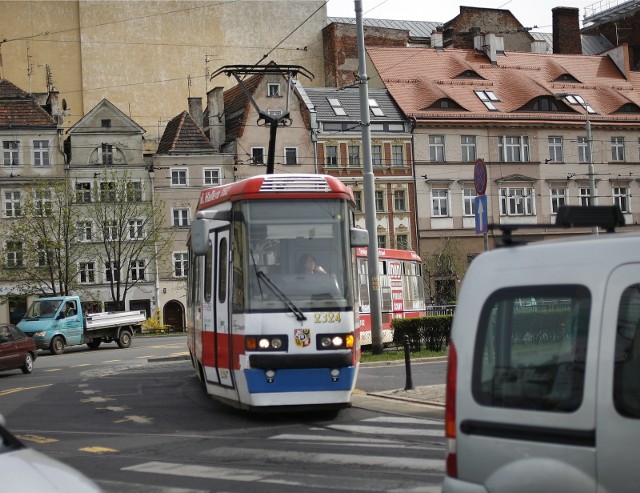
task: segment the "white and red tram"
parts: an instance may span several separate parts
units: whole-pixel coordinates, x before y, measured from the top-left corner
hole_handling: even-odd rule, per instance
[[[351,190],[334,177],[322,175],[270,175],[258,176],[202,191],[195,219],[191,226],[188,286],[188,347],[199,378],[208,394],[231,405],[247,409],[297,406],[338,408],[347,406],[355,384],[360,356],[353,248],[367,245],[368,232],[353,227],[353,196]],[[305,255],[313,255],[326,273],[305,273],[298,268]]]

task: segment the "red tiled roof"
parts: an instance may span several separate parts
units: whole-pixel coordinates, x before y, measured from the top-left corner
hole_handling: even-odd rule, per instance
[[[167,154],[173,152],[200,152],[205,151],[210,152],[214,150],[212,145],[204,133],[197,125],[189,113],[184,111],[172,119],[167,125],[161,139],[158,147],[157,154]]]
[[[242,137],[244,130],[251,103],[240,86],[239,84],[223,92],[224,101],[227,141],[231,141],[236,139]],[[255,91],[262,81],[264,75],[260,74],[248,78],[243,81],[245,88],[250,95],[254,95]]]
[[[632,102],[640,106],[640,73],[632,72],[628,81],[607,56],[566,55],[508,52],[497,57],[497,64],[493,65],[485,54],[476,50],[405,48],[367,48],[368,54],[383,82],[404,113],[419,120],[512,120],[516,119],[546,120],[549,114],[543,116],[536,112],[523,111],[522,107],[536,98],[561,93],[580,94],[596,112],[593,118],[611,120],[614,112],[627,102]],[[494,104],[498,111],[489,110],[476,95],[474,90],[493,91],[500,100]],[[431,105],[444,95],[454,101],[465,110],[429,109]],[[638,114],[615,114],[613,118],[619,121],[638,121]],[[475,71],[480,78],[455,77],[466,70]],[[579,82],[557,81],[559,76],[569,74]],[[575,118],[575,114],[559,112],[554,118]],[[572,108],[578,113],[584,114],[583,108],[578,105]]]
[[[57,121],[50,115],[27,93],[5,79],[0,79],[0,128],[10,128],[57,127]]]

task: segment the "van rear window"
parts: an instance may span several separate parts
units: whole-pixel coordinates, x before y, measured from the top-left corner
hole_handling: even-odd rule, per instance
[[[475,350],[472,389],[475,400],[482,405],[554,412],[572,412],[580,406],[583,396],[585,364],[591,303],[591,294],[586,287],[578,285],[554,285],[550,286],[528,286],[505,288],[497,291],[488,298],[481,313]]]
[[[618,412],[626,417],[640,419],[640,284],[635,284],[626,288],[622,295],[618,313],[616,341],[614,380],[614,403]]]

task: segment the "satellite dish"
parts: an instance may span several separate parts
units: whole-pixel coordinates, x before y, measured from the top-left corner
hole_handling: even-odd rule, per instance
[[[62,101],[62,107],[63,111],[66,111],[67,109],[67,104],[66,99],[63,98]]]

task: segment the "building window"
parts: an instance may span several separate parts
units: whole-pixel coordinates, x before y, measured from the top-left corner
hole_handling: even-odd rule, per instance
[[[580,188],[579,189],[579,193],[578,197],[580,205],[583,206],[588,206],[592,203],[590,198],[591,196],[589,187],[582,187]]]
[[[279,97],[281,96],[280,91],[280,84],[278,83],[268,83],[267,86],[267,97]]]
[[[404,234],[399,234],[397,235],[396,236],[396,248],[402,250],[408,250],[409,248],[409,240],[408,235]]]
[[[22,242],[18,241],[6,241],[5,244],[5,260],[7,268],[16,268],[24,266],[23,251],[23,246]]]
[[[185,252],[174,252],[173,255],[174,273],[174,277],[178,277],[182,278],[187,276],[188,260],[188,254]]]
[[[395,190],[393,196],[394,194],[394,210],[402,212],[407,210],[406,207],[406,194],[405,190]]]
[[[557,214],[559,207],[566,205],[566,188],[551,188],[550,190],[551,210],[552,214]]]
[[[555,136],[548,137],[549,157],[549,162],[562,163],[563,161],[563,138]]]
[[[144,230],[144,221],[141,219],[136,219],[134,220],[129,220],[128,225],[129,223],[129,239],[134,240],[142,239],[145,237]]]
[[[498,111],[494,103],[500,101],[500,100],[493,91],[487,91],[477,90],[474,91],[476,95],[490,111]]]
[[[108,282],[119,282],[120,280],[119,274],[119,270],[116,262],[105,262],[105,280]]]
[[[173,209],[173,226],[178,227],[184,227],[189,226],[190,210],[187,208],[180,209]]]
[[[113,146],[110,144],[102,143],[100,150],[100,160],[101,164],[106,165],[113,165]]]
[[[369,104],[370,110],[374,116],[383,117],[385,116],[384,113],[380,107],[375,99],[369,99]]]
[[[92,221],[87,220],[85,221],[78,221],[76,224],[76,235],[78,241],[83,242],[91,241],[93,237]]]
[[[349,146],[348,147],[348,162],[349,166],[360,166],[360,149],[359,145],[351,145]]]
[[[47,243],[42,241],[38,241],[36,247],[36,266],[40,267],[44,267],[50,265],[52,261],[52,251],[48,247]]]
[[[182,170],[173,169],[171,172],[171,186],[174,187],[187,186],[187,170],[180,169]]]
[[[338,146],[325,146],[325,161],[326,165],[331,166],[336,166],[338,163]]]
[[[49,140],[33,140],[33,162],[34,166],[50,166]]]
[[[392,150],[392,165],[395,166],[403,166],[404,164],[404,157],[403,146],[401,145],[392,145],[391,152]]]
[[[21,200],[21,191],[5,191],[3,195],[4,195],[4,217],[19,217],[22,215]]]
[[[499,136],[498,141],[499,160],[502,162],[527,162],[530,160],[529,153],[529,140],[528,136]]]
[[[298,164],[297,153],[297,148],[295,147],[285,147],[284,151],[285,153],[285,164],[288,165],[294,165]]]
[[[52,214],[53,207],[52,196],[52,190],[36,190],[34,200],[35,215],[40,217],[49,216]]]
[[[115,202],[117,198],[116,182],[102,182],[99,184],[100,190],[100,201],[105,202]]]
[[[144,260],[132,260],[130,263],[130,276],[133,281],[145,281],[145,264]]]
[[[578,163],[590,163],[589,156],[589,143],[586,137],[577,137],[578,149]]]
[[[80,284],[93,284],[96,282],[95,275],[95,264],[92,260],[87,262],[80,262],[78,266],[79,280]]]
[[[77,203],[90,203],[92,200],[92,186],[91,182],[76,182],[75,187],[75,199]]]
[[[442,135],[429,135],[429,149],[430,161],[439,162],[445,162],[445,137]]]
[[[131,202],[141,202],[143,199],[143,192],[142,183],[139,181],[128,181],[125,188],[126,194],[126,201]]]
[[[461,160],[464,162],[475,162],[477,154],[476,145],[476,136],[461,136]]]
[[[251,150],[251,163],[254,165],[263,165],[264,163],[264,148],[262,147],[252,147]]]
[[[377,235],[377,242],[378,248],[387,248],[387,239],[386,235]]]
[[[380,145],[374,145],[371,147],[371,151],[372,165],[375,166],[382,166],[382,146]]]
[[[625,161],[625,154],[624,137],[611,137],[611,161]]]
[[[432,189],[431,193],[432,205],[432,217],[447,217],[449,208],[448,207],[449,189]]]
[[[339,99],[335,98],[327,98],[336,116],[346,116],[347,114],[340,102]]]
[[[379,212],[383,212],[386,210],[384,196],[384,191],[375,191],[375,203],[376,211]]]
[[[355,211],[358,212],[363,212],[362,201],[362,192],[360,191],[353,191],[355,204]]]
[[[463,188],[463,211],[464,216],[475,216],[475,204],[476,192],[474,188]]]
[[[104,222],[103,229],[103,239],[106,241],[116,241],[119,237],[118,230],[117,221],[113,221],[109,220]]]
[[[203,170],[204,174],[204,185],[211,186],[216,186],[221,184],[220,177],[220,168],[207,168]]]
[[[20,165],[19,152],[19,141],[3,141],[3,165],[8,166],[16,165]]]
[[[618,205],[623,213],[627,213],[631,211],[629,211],[629,189],[626,187],[613,187],[612,189],[613,201],[614,205]]]
[[[500,188],[500,215],[515,216],[535,215],[534,200],[534,190],[531,188],[521,188],[516,187],[512,188]]]

